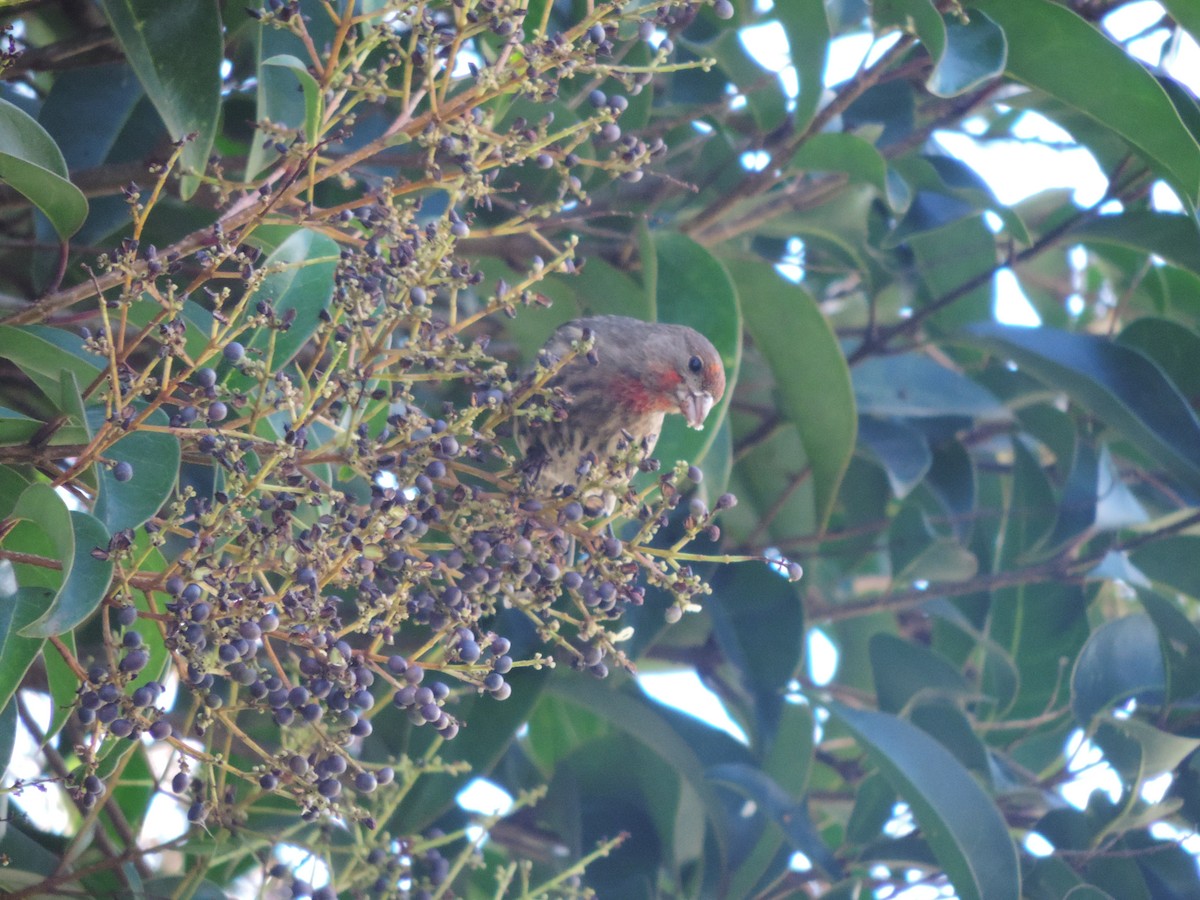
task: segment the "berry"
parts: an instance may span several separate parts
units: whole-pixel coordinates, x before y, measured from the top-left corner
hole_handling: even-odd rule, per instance
[[[119,482],[128,482],[133,476],[133,467],[128,461],[119,461],[113,468],[112,473],[115,480]]]

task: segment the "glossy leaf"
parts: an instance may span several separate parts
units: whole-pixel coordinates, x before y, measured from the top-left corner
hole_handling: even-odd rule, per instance
[[[1006,692],[1011,678],[1011,663],[1015,663],[1021,680],[1016,697],[1004,713],[1012,718],[1040,715],[1054,703],[1062,704],[1063,673],[1059,660],[1075,658],[1090,634],[1084,592],[1076,585],[1059,582],[1021,584],[991,593],[988,614],[988,634],[1007,654],[1005,661],[989,659],[984,678],[985,689],[998,696]],[[1019,443],[1014,443],[1015,458],[1011,499],[999,534],[993,544],[991,565],[1006,568],[1020,565],[1042,542],[1053,523],[1037,511],[1051,506],[1053,494],[1038,461]],[[1032,734],[1028,728],[1019,732],[1028,739]]]
[[[1101,495],[1099,461],[1094,447],[1084,440],[1079,440],[1076,445],[1068,477],[1064,486],[1053,531],[1046,541],[1048,550],[1056,550],[1066,543],[1079,537],[1096,523],[1097,513],[1097,497]]]
[[[1004,820],[989,797],[945,747],[906,721],[884,713],[856,710],[837,704],[830,706],[833,717],[850,730],[869,757],[913,811],[923,836],[960,897],[969,900],[998,900],[1020,896],[1020,877],[1016,850]]]
[[[1200,196],[1200,147],[1181,121],[1172,103],[1154,77],[1139,63],[1125,54],[1099,31],[1066,7],[1044,0],[973,0],[971,6],[985,12],[1008,36],[1007,71],[1018,80],[1069,103],[1122,136],[1156,165],[1193,207]],[[1078,76],[1079,72],[1106,72],[1104,81]],[[1064,58],[1073,61],[1068,69],[1060,63]]]
[[[1142,354],[1092,335],[1068,333],[1045,328],[1031,329],[985,324],[970,328],[971,342],[1007,357],[1042,381],[1068,393],[1073,400],[1106,423],[1194,490],[1200,490],[1200,466],[1192,450],[1200,441],[1200,423],[1175,386]]]
[[[918,235],[937,234],[974,215],[980,211],[979,206],[965,199],[950,194],[927,190],[918,190],[914,196],[903,217],[886,240],[886,247],[895,247]]]
[[[304,100],[304,129],[305,135],[310,144],[314,144],[319,140],[323,105],[320,87],[301,61],[291,54],[277,54],[261,62],[262,67],[276,67],[290,70],[299,82],[302,89]],[[281,91],[274,91],[272,95],[278,95]]]
[[[843,867],[822,840],[804,805],[795,803],[783,789],[759,769],[744,764],[728,763],[710,768],[707,773],[711,781],[731,788],[755,803],[769,819],[781,828],[792,848],[805,854],[824,872],[834,878],[841,877]]]
[[[787,686],[801,666],[804,646],[804,620],[802,604],[794,585],[763,565],[747,565],[719,574],[713,583],[715,598],[707,607],[713,618],[714,636],[723,653],[754,700],[753,721],[756,733],[764,743],[772,739],[778,726]]]
[[[293,31],[256,24],[253,28],[253,48],[257,63],[254,118],[257,123],[269,122],[278,127],[304,129],[309,140],[315,140],[318,132],[310,127],[315,120],[319,125],[320,118],[312,115],[312,101],[304,84],[304,77],[313,78],[303,67],[293,72],[287,71],[288,66],[268,65],[266,61],[283,58],[298,59],[306,54],[304,42]],[[245,177],[249,180],[260,174],[268,163],[280,159],[273,139],[263,127],[257,127],[253,136],[247,157]],[[328,44],[333,40],[335,29],[333,21],[314,0],[300,0],[300,12],[306,19],[306,27],[314,45]],[[302,91],[295,91],[297,78],[301,81]]]
[[[927,649],[916,646],[893,635],[877,634],[871,639],[870,650],[872,669],[881,711],[899,714],[911,701],[922,699],[931,700],[966,696],[972,691],[961,672],[948,661]]]
[[[812,297],[801,287],[787,282],[766,266],[737,263],[730,265],[740,298],[747,329],[774,375],[782,413],[798,428],[811,469],[819,523],[827,522],[855,445],[857,418],[849,369],[832,331]]]
[[[1157,628],[1148,616],[1137,614],[1103,623],[1094,631],[1079,654],[1071,678],[1071,706],[1077,720],[1086,727],[1097,714],[1109,706],[1134,698],[1152,703],[1161,701],[1166,687],[1166,673]]]
[[[48,133],[27,113],[5,100],[0,100],[0,180],[10,185],[38,208],[51,222],[60,239],[65,240],[79,229],[87,215],[88,205],[84,194],[70,181],[66,163],[60,150]]]
[[[1169,535],[1159,540],[1133,550],[1130,554],[1130,561],[1149,578],[1167,585],[1194,598],[1200,599],[1200,572],[1194,564],[1200,551],[1200,535]]]
[[[1169,701],[1184,700],[1200,692],[1200,631],[1187,617],[1176,600],[1167,598],[1150,589],[1140,589],[1137,595],[1146,613],[1150,616],[1159,632],[1161,649],[1167,673]]]
[[[779,127],[787,114],[785,95],[777,77],[765,69],[748,52],[737,30],[728,29],[718,39],[710,44],[692,48],[701,56],[713,56],[731,82],[743,91],[758,131],[768,133]]]
[[[918,429],[899,418],[883,418],[875,416],[860,416],[858,431],[860,443],[885,469],[892,492],[897,499],[904,499],[925,476],[932,464],[932,455],[926,436]]]
[[[206,169],[218,122],[221,84],[220,71],[223,49],[221,24],[217,5],[209,3],[189,4],[179,7],[148,0],[103,0],[101,6],[125,55],[174,140],[182,140],[192,135],[184,149],[182,161],[191,174],[185,175],[181,186],[184,199],[189,198],[199,186],[198,175]]]
[[[24,415],[18,412],[0,407],[0,444],[14,444],[23,443],[31,437],[42,427],[42,423],[38,420]]]
[[[30,636],[49,637],[65,633],[87,619],[98,607],[105,594],[112,579],[113,565],[109,560],[93,557],[93,551],[106,549],[110,540],[110,533],[99,520],[85,512],[74,510],[69,513],[72,533],[70,543],[73,552],[62,554],[64,582],[50,606],[39,619],[25,628],[24,633]],[[20,515],[25,506],[25,494],[14,513]],[[60,549],[65,545],[56,539]],[[47,530],[58,527],[52,524]]]
[[[708,784],[700,758],[686,740],[670,726],[669,720],[660,716],[654,708],[641,698],[610,690],[582,678],[555,679],[549,686],[551,693],[579,706],[603,719],[645,745],[653,752],[667,761],[701,799],[707,819],[724,858],[725,846],[723,823],[718,811],[718,804]]]
[[[909,353],[868,359],[852,368],[854,391],[859,412],[878,416],[923,417],[958,415],[976,417],[988,420],[1004,420],[1010,415],[990,392],[961,374],[938,364],[923,354]]]
[[[35,329],[0,325],[0,346],[4,347],[5,356],[21,369],[48,398],[58,398],[61,393],[61,373],[65,370],[71,372],[79,385],[90,384],[100,372],[97,357],[75,353],[52,342],[45,333]]]
[[[965,580],[973,577],[980,567],[976,556],[955,537],[939,533],[932,527],[926,515],[910,497],[891,523],[889,541],[894,577],[898,586],[918,581],[932,582]]]
[[[1116,342],[1141,352],[1161,368],[1168,379],[1194,408],[1200,399],[1200,371],[1194,363],[1200,356],[1200,334],[1173,320],[1149,316],[1145,316],[1132,322],[1121,331]]]
[[[1187,0],[1162,0],[1163,5],[1177,23],[1191,34],[1194,39],[1200,40],[1200,10]]]
[[[1197,244],[1197,225],[1190,217],[1147,210],[1131,209],[1118,214],[1091,217],[1072,232],[1072,237],[1086,245],[1098,247],[1115,246],[1155,254],[1171,264],[1200,275],[1200,248]]]
[[[0,645],[0,708],[8,707],[26,672],[37,657],[44,643],[44,638],[24,636],[21,632],[38,617],[49,598],[50,591],[40,587],[19,587],[12,563],[2,559],[0,563]]]
[[[61,150],[68,169],[85,169],[101,164],[108,158],[122,130],[129,122],[139,101],[144,94],[131,69],[122,63],[71,69],[58,73],[38,115],[38,121],[54,139]]]
[[[50,723],[45,732],[45,736],[48,741],[58,734],[73,710],[78,688],[78,677],[58,648],[47,645],[43,650],[43,658],[52,705],[52,715]],[[73,633],[69,632],[60,635],[60,640],[68,652],[77,658],[76,641]]]
[[[801,129],[807,126],[818,109],[824,89],[823,76],[833,30],[830,24],[829,14],[823,0],[793,0],[789,3],[776,5],[775,11],[787,37],[791,60],[796,69],[799,82],[799,94],[794,115],[797,129]]]
[[[0,769],[7,771],[11,760],[16,740],[17,722],[18,711],[15,702],[9,702],[0,708]],[[2,840],[3,833],[0,831],[0,840]]]
[[[879,0],[871,7],[871,17],[879,28],[896,27],[917,35],[925,46],[930,57],[935,61],[940,59],[945,51],[946,39],[946,28],[944,20],[932,0]]]
[[[111,533],[140,526],[157,513],[175,488],[181,459],[180,441],[176,436],[165,431],[138,430],[123,437],[106,451],[105,458],[114,462],[127,462],[132,468],[132,477],[125,481],[118,480],[109,466],[98,466],[99,494],[95,508],[95,515]],[[168,415],[156,409],[146,420],[149,425],[164,428],[168,423]]]
[[[1003,30],[981,12],[975,12],[965,21],[951,21],[945,28],[945,48],[939,57],[927,82],[928,89],[937,96],[950,97],[961,95],[998,76],[1004,71],[1007,60],[1008,45]]]
[[[316,330],[320,315],[328,306],[332,298],[334,272],[339,251],[336,243],[326,236],[307,230],[298,230],[268,256],[264,264],[270,272],[249,301],[251,308],[260,301],[268,303],[280,319],[290,311],[295,311],[295,318],[286,330],[274,330],[266,326],[244,336],[242,342],[249,352],[262,353],[269,372],[277,372],[295,356]],[[243,384],[247,379],[238,375],[232,383]]]
[[[887,196],[889,191],[887,180],[888,171],[886,161],[874,144],[854,134],[827,132],[814,135],[803,143],[792,157],[791,165],[803,171],[844,173],[853,181],[860,181],[874,186],[881,196]]]

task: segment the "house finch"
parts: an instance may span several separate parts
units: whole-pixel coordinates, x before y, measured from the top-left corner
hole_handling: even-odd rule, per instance
[[[591,511],[612,512],[617,497],[613,489],[594,484],[606,471],[600,468],[635,445],[646,456],[655,446],[666,414],[679,412],[693,429],[701,429],[707,415],[726,387],[722,361],[710,341],[687,326],[646,322],[622,316],[599,316],[574,320],[559,327],[542,350],[555,362],[569,353],[574,343],[594,338],[593,349],[570,360],[547,382],[555,417],[549,422],[526,421],[519,424],[515,438],[525,457],[524,469],[530,484],[549,490],[563,484],[582,491],[582,498]],[[626,467],[625,480],[633,475],[632,467]]]

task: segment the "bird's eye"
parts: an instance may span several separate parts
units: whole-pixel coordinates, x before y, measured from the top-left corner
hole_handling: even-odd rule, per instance
[[[698,373],[703,369],[703,361],[697,356],[692,356],[688,362],[688,367],[691,372]]]

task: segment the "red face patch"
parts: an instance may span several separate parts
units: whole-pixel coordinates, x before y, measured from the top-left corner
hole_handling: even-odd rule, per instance
[[[661,411],[672,411],[675,407],[674,387],[682,380],[678,373],[665,369],[661,375],[660,382],[661,388],[657,391],[651,390],[639,379],[630,377],[614,379],[611,388],[618,402],[628,410],[638,415]]]

